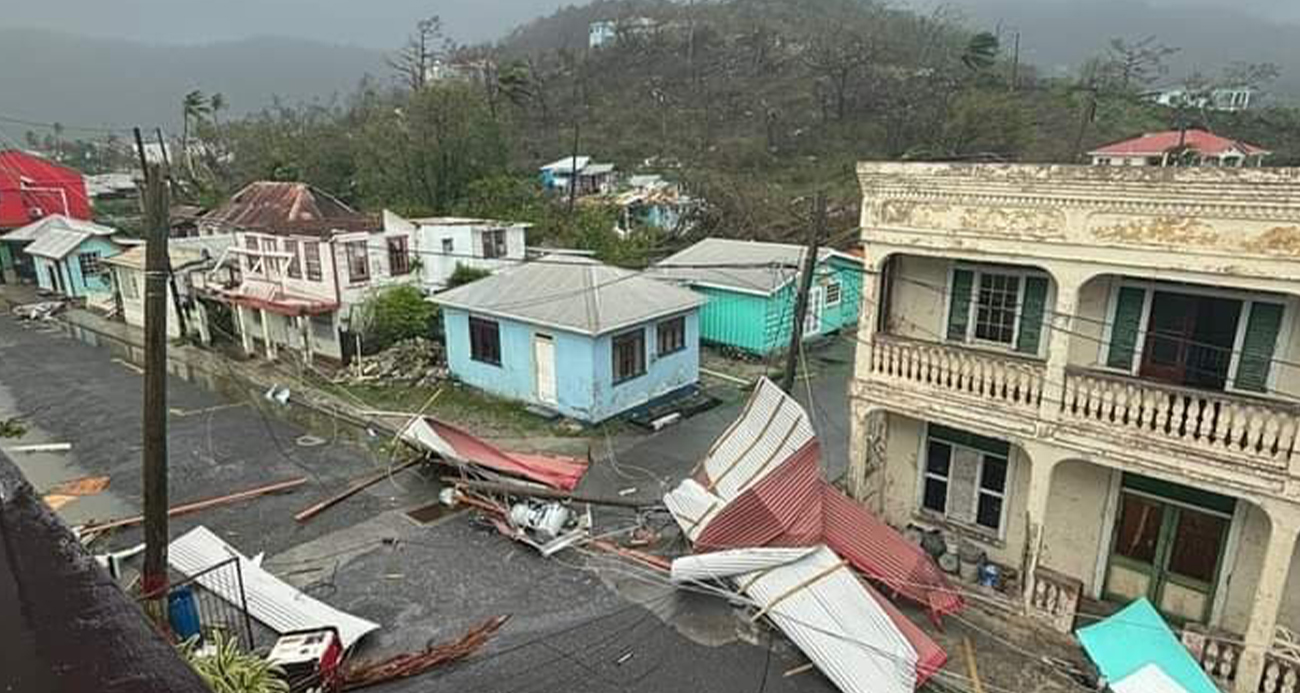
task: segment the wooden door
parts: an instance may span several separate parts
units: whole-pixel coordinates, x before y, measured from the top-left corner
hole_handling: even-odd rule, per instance
[[[553,405],[558,403],[555,362],[554,340],[550,335],[536,334],[534,338],[534,362],[537,396],[540,402]]]

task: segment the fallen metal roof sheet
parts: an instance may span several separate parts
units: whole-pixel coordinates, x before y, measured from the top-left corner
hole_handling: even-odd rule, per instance
[[[1114,693],[1187,693],[1186,689],[1181,686],[1158,666],[1154,664],[1148,664],[1121,680],[1109,684],[1110,690]]]
[[[278,633],[336,627],[344,648],[349,648],[367,634],[379,628],[379,624],[347,614],[309,596],[279,579],[248,559],[204,526],[199,526],[174,540],[168,545],[168,562],[175,569],[186,575],[191,576],[233,557],[238,558],[248,610],[252,617]],[[229,580],[215,579],[210,575],[197,578],[199,584],[231,603],[238,603],[236,588]]]
[[[1107,619],[1076,631],[1080,643],[1107,681],[1121,681],[1150,664],[1155,664],[1188,693],[1218,693],[1217,687],[1175,635],[1166,622],[1148,599],[1143,598],[1133,602]]]
[[[798,552],[787,549],[753,549],[690,556],[674,561],[673,579],[688,575],[736,579],[743,592],[781,629],[838,688],[846,693],[911,693],[917,686],[918,653],[885,607],[883,598],[869,589],[833,551],[822,545]],[[690,564],[678,570],[679,561]]]
[[[402,430],[401,435],[403,439],[438,454],[448,461],[481,466],[496,471],[525,478],[559,489],[570,491],[576,487],[587,470],[587,463],[573,458],[504,452],[482,440],[456,427],[428,417],[420,417],[411,420]]]
[[[763,377],[751,395],[742,414],[711,447],[702,465],[705,486],[715,490],[727,501],[755,483],[816,436],[808,416],[801,406],[769,379]]]

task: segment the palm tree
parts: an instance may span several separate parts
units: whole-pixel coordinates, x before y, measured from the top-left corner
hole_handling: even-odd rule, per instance
[[[182,153],[192,179],[194,175],[192,159],[190,155],[189,140],[191,121],[196,125],[207,114],[211,113],[211,106],[207,97],[199,90],[193,90],[185,95],[182,104],[183,108]]]
[[[983,31],[972,36],[963,52],[961,59],[963,64],[969,69],[976,71],[986,69],[994,65],[1000,48],[999,38],[991,32]]]
[[[214,126],[218,126],[218,118],[219,112],[228,108],[228,104],[223,94],[218,91],[209,98],[208,103]]]

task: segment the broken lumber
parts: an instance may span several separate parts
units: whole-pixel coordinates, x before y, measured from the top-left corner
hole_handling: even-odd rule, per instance
[[[560,500],[598,505],[633,508],[642,508],[660,505],[659,501],[638,501],[633,499],[601,497],[567,492],[536,486],[503,482],[472,480],[449,476],[441,478],[445,483],[480,492],[497,493],[553,500]]]
[[[365,489],[376,484],[392,475],[410,468],[424,461],[424,458],[417,458],[398,465],[392,468],[373,473],[352,482],[343,490],[297,513],[293,518],[299,522],[306,522],[323,511]]]
[[[966,660],[968,669],[969,676],[973,685],[974,693],[984,693],[983,685],[980,678],[971,640],[968,636],[963,636],[962,643],[964,656]]]
[[[623,547],[609,541],[601,539],[596,539],[589,542],[589,546],[627,558],[648,567],[664,572],[671,572],[672,563],[669,559],[649,553]]]
[[[15,446],[6,448],[6,452],[15,453],[65,452],[71,450],[72,443],[49,443],[47,444],[31,444]]]
[[[168,517],[176,517],[227,504],[246,500],[260,496],[292,489],[307,482],[307,478],[299,477],[268,485],[230,494],[192,502],[171,507],[168,511]],[[78,528],[83,536],[88,533],[98,533],[112,529],[139,524],[144,520],[142,514],[130,517],[98,523],[89,523]]]

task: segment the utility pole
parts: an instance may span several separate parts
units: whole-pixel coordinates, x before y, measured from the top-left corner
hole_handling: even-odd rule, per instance
[[[570,162],[569,195],[567,205],[568,224],[572,225],[575,210],[577,189],[579,174],[577,165],[578,159],[578,153],[580,145],[580,122],[575,114],[573,126],[573,137]]]
[[[163,600],[168,581],[167,567],[168,521],[168,477],[166,379],[167,282],[170,271],[167,245],[169,232],[168,214],[169,204],[166,175],[162,167],[145,163],[144,206],[147,230],[144,305],[145,309],[143,427],[143,478],[145,554],[142,581],[144,594],[154,596],[146,606],[160,623],[165,613]],[[143,149],[138,128],[135,137],[143,158]]]
[[[816,270],[819,248],[826,224],[826,200],[823,194],[818,193],[814,205],[812,222],[809,228],[808,245],[802,268],[791,333],[791,337],[786,356],[786,364],[781,386],[785,392],[792,394],[800,349],[813,279]]]

